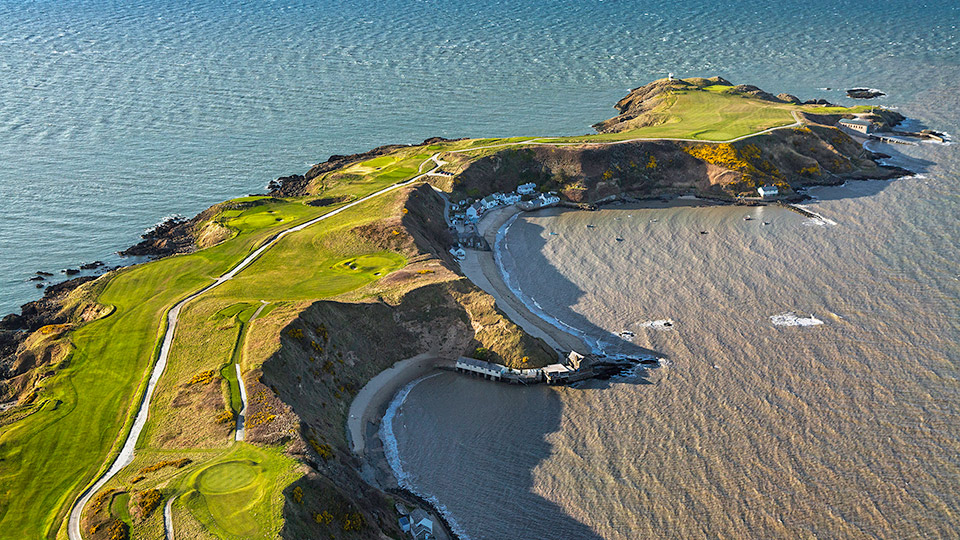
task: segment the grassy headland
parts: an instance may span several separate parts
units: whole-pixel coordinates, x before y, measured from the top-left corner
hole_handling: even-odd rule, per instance
[[[175,530],[193,538],[309,537],[362,538],[397,533],[387,496],[362,482],[347,447],[344,426],[350,398],[365,382],[397,360],[429,350],[452,357],[483,345],[499,361],[522,368],[545,364],[554,353],[507,320],[489,297],[461,277],[446,252],[450,244],[440,197],[426,186],[405,186],[279,240],[235,278],[186,305],[133,464],[114,478],[86,509],[85,538],[107,538],[122,533],[138,538],[163,538],[162,510],[154,503],[172,498]],[[180,228],[190,242],[186,253],[115,271],[76,289],[62,305],[68,323],[37,330],[18,350],[14,373],[0,388],[0,400],[18,400],[0,413],[0,532],[10,538],[66,538],[63,522],[72,502],[118,451],[143,393],[170,307],[207,285],[277,233],[433,168],[431,156],[438,155],[454,175],[430,180],[457,200],[515,188],[531,180],[542,190],[558,190],[567,201],[588,202],[624,195],[641,196],[687,193],[732,197],[773,182],[789,193],[795,187],[885,173],[859,145],[832,125],[840,116],[873,112],[866,109],[807,105],[714,78],[657,82],[637,89],[618,104],[619,116],[597,125],[600,133],[586,137],[430,140],[421,145],[384,147],[363,155],[337,157],[279,185],[270,196],[240,198],[216,205]],[[240,408],[234,363],[239,363],[248,396],[247,443],[233,442],[234,418]],[[711,144],[705,140],[727,141],[796,122],[804,124],[731,143]],[[686,141],[654,141],[604,145],[636,138],[678,138]],[[267,306],[255,320],[251,316],[266,301]]]

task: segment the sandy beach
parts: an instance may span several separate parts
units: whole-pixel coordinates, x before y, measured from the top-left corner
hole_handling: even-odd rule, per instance
[[[444,363],[452,365],[453,361],[440,358],[430,353],[425,353],[408,359],[400,361],[383,371],[367,382],[351,403],[347,423],[347,429],[352,452],[358,455],[364,455],[368,437],[375,437],[384,412],[398,390],[408,383],[434,370]]]
[[[503,311],[511,321],[523,328],[530,335],[543,339],[547,344],[561,352],[571,351],[586,352],[590,350],[579,338],[558,329],[531,312],[514,294],[504,281],[495,261],[493,252],[472,250],[467,249],[465,258],[461,263],[461,270],[475,285],[494,297],[497,307]],[[487,212],[478,224],[478,231],[483,235],[490,245],[494,246],[497,232],[509,219],[520,211],[516,206],[511,206]]]

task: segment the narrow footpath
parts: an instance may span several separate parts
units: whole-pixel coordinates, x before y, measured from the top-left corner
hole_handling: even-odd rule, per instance
[[[236,372],[241,402],[241,408],[238,412],[236,426],[235,441],[244,441],[244,429],[245,417],[247,409],[247,396],[239,362],[240,358],[238,355],[236,364],[234,364]],[[246,324],[247,328],[244,329],[244,333],[239,339],[245,339],[248,331],[249,333],[249,327],[269,303],[261,299],[261,305],[253,314]],[[240,345],[242,352],[242,342]]]
[[[68,539],[73,540],[82,540],[80,522],[84,507],[99,490],[125,467],[133,461],[137,441],[145,426],[153,393],[166,365],[175,334],[181,311],[185,305],[218,286],[230,280],[287,235],[304,229],[366,202],[405,186],[435,172],[439,166],[403,182],[394,184],[323,215],[296,226],[287,229],[279,233],[238,263],[235,267],[218,278],[211,284],[174,305],[167,314],[167,328],[162,337],[162,345],[132,426],[119,453],[113,461],[108,470],[80,495],[72,507],[68,523]],[[429,158],[436,163],[437,154]]]

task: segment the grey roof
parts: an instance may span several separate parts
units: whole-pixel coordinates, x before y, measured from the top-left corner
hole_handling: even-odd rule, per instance
[[[415,524],[418,523],[424,519],[430,519],[427,513],[421,508],[417,508],[410,514],[410,518],[411,522]]]
[[[872,122],[864,120],[858,119],[840,119],[840,123],[857,125],[866,126],[871,126]]]
[[[507,370],[505,366],[476,359],[467,357],[460,357],[456,363],[483,369],[494,371],[502,371]]]

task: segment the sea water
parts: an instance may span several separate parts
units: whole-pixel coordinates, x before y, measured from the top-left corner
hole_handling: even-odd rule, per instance
[[[661,367],[642,375],[560,389],[510,387],[444,374],[414,385],[391,421],[398,459],[411,488],[439,502],[469,538],[534,538],[955,536],[960,528],[960,381],[960,270],[957,148],[925,144],[918,147],[877,147],[920,176],[818,189],[808,207],[826,219],[813,220],[779,209],[613,207],[596,213],[547,212],[518,218],[504,238],[501,255],[522,295],[556,320],[611,348],[662,356]],[[847,103],[841,89],[868,85],[888,92],[877,103],[898,108],[928,126],[960,135],[960,6],[951,1],[866,3],[828,0],[783,2],[647,1],[191,2],[0,2],[0,307],[6,312],[40,294],[27,280],[35,270],[53,271],[95,259],[121,262],[110,254],[135,242],[139,233],[169,214],[189,215],[226,198],[259,191],[275,176],[301,172],[330,155],[430,137],[579,134],[615,112],[610,107],[631,88],[672,72],[680,77],[717,75],[772,91]]]
[[[838,89],[861,85],[881,88],[890,94],[879,103],[906,107],[925,97],[942,108],[909,110],[940,126],[939,114],[953,110],[956,98],[934,96],[956,83],[959,7],[952,1],[885,3],[882,9],[856,2],[743,2],[687,1],[620,2],[393,0],[182,2],[167,0],[34,2],[1,0],[0,15],[0,313],[41,294],[28,279],[36,270],[53,271],[95,260],[120,263],[112,254],[136,242],[140,233],[170,214],[190,216],[220,200],[261,191],[270,179],[303,171],[330,155],[362,151],[384,143],[416,143],[427,137],[581,134],[616,111],[610,107],[631,88],[672,72],[679,76],[719,75],[779,92],[844,101]]]

